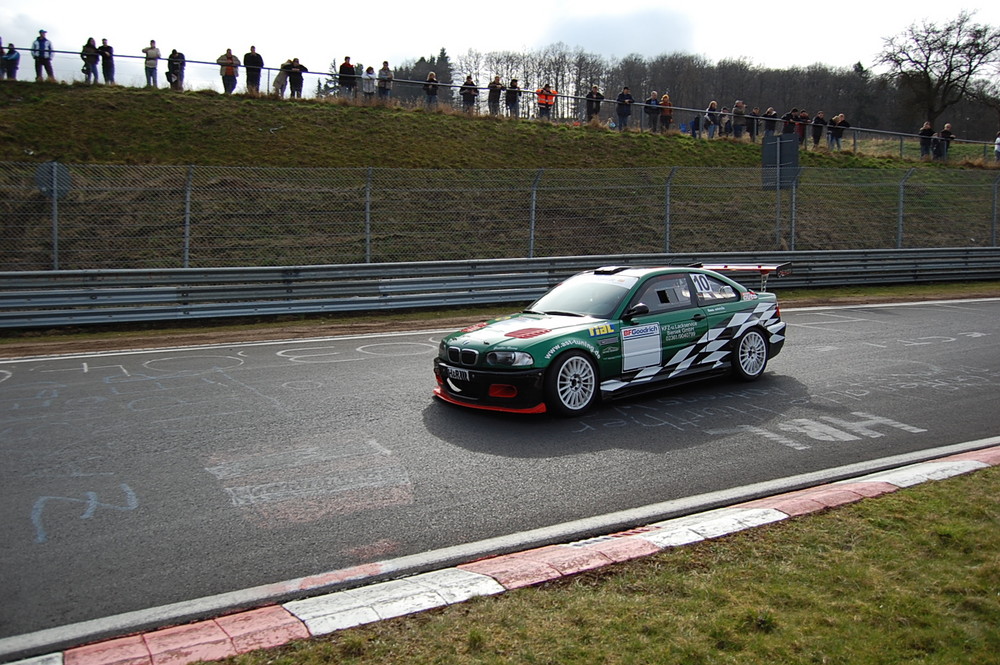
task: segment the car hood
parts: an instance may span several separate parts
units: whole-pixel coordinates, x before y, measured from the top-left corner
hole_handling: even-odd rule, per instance
[[[464,344],[480,344],[486,347],[532,344],[537,342],[550,340],[578,330],[587,329],[604,320],[591,317],[533,314],[518,314],[469,327],[449,336],[449,340],[461,339]]]

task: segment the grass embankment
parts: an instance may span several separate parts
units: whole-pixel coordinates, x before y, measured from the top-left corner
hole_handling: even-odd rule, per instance
[[[704,166],[749,167],[760,165],[760,146],[727,140],[698,140],[676,133],[663,136],[637,132],[620,133],[597,127],[468,116],[450,111],[358,106],[330,100],[279,100],[267,97],[224,96],[211,91],[182,92],[115,87],[6,82],[0,89],[0,161],[129,164],[230,166],[439,168],[615,168],[661,166]],[[901,165],[897,159],[821,151],[802,151],[802,166],[875,168]]]
[[[1000,662],[1000,510],[995,499],[1000,489],[1000,467],[923,485],[817,515],[792,520],[677,549],[548,584],[358,628],[227,660],[242,665],[540,663],[564,665],[683,663],[781,664],[836,663],[855,665],[900,663],[987,664]]]

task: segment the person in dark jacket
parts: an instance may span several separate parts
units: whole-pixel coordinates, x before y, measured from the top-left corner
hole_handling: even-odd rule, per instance
[[[932,149],[933,139],[935,132],[933,129],[932,125],[929,121],[925,121],[918,132],[920,147],[920,155],[922,159],[932,157]]]
[[[427,78],[422,86],[425,94],[425,106],[429,109],[436,108],[440,83],[436,77],[436,73],[432,71],[428,73]]]
[[[823,111],[818,111],[812,121],[812,138],[814,150],[818,147],[823,134],[824,129],[828,124]]]
[[[629,87],[625,86],[620,94],[616,97],[616,114],[618,117],[618,131],[622,132],[626,129],[631,113],[631,109],[634,99],[630,92]]]
[[[340,66],[338,70],[338,80],[342,97],[354,97],[356,93],[356,85],[358,74],[355,68],[350,61],[350,57],[345,57],[344,61]]]
[[[101,58],[102,73],[105,84],[115,84],[114,50],[112,46],[108,44],[108,40],[104,38],[101,46],[96,48]]]
[[[517,78],[512,78],[506,89],[505,96],[505,104],[509,116],[515,118],[519,117],[519,105],[520,99],[523,93],[519,86],[519,82]]]
[[[586,120],[588,123],[600,115],[601,104],[604,98],[597,85],[593,85],[591,89],[585,97],[585,106]]]
[[[184,73],[186,65],[186,59],[184,54],[174,48],[167,59],[167,72],[166,76],[171,89],[179,91],[183,90],[184,82]]]
[[[293,58],[291,62],[283,65],[282,68],[287,74],[287,80],[290,91],[290,98],[301,98],[303,86],[303,74],[309,71],[297,58]]]
[[[84,64],[82,70],[85,75],[85,83],[90,84],[94,84],[98,83],[98,78],[97,67],[100,57],[95,39],[91,36],[82,48],[81,53],[81,58]]]
[[[477,84],[473,80],[471,75],[468,75],[464,82],[459,89],[459,94],[462,99],[462,104],[464,112],[472,115],[475,111],[475,107],[479,92]]]
[[[256,52],[255,46],[251,46],[249,52],[244,55],[243,63],[246,75],[246,85],[248,93],[255,94],[259,94],[259,90],[261,75],[261,71],[264,66],[264,62],[262,56]]]
[[[658,131],[660,113],[658,92],[654,90],[650,94],[648,98],[643,102],[644,106],[643,109],[648,121],[650,131],[654,133]]]

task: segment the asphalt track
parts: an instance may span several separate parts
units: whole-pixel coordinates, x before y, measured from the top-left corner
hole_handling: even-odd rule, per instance
[[[355,424],[359,408],[382,428],[332,438],[352,445],[350,475],[366,478],[363,494],[380,500],[384,511],[434,526],[385,558],[377,549],[347,558],[330,556],[331,567],[305,560],[307,575],[272,577],[286,582],[253,584],[203,596],[179,588],[180,601],[129,609],[127,594],[81,607],[80,592],[70,588],[60,601],[73,621],[43,619],[56,627],[0,633],[0,662],[36,653],[81,662],[112,662],[127,652],[146,662],[184,662],[279,640],[460,599],[465,594],[521,586],[672,544],[673,519],[723,507],[742,514],[709,513],[699,536],[708,538],[723,523],[751,526],[758,518],[780,518],[752,501],[853,478],[861,486],[827,488],[809,500],[820,507],[910,483],[857,477],[997,443],[995,400],[1000,373],[996,335],[997,301],[965,301],[904,307],[817,308],[785,312],[791,342],[752,390],[719,382],[606,407],[579,421],[497,419],[428,403],[424,391],[435,334],[356,340],[303,340],[246,348],[206,348],[0,362],[0,432],[4,432],[3,519],[4,586],[14,588],[7,615],[24,611],[25,623],[52,600],[52,572],[99,549],[128,548],[115,521],[140,513],[157,491],[190,495],[191,506],[158,506],[160,520],[182,520],[210,505],[202,485],[176,480],[193,469],[165,461],[197,451],[198,469],[223,484],[229,512],[197,515],[213,529],[226,525],[225,515],[250,505],[256,539],[304,504],[261,503],[260,486],[226,482],[251,468],[270,482],[287,461],[285,454],[233,455],[251,442],[256,452],[267,437],[315,437],[314,428],[282,418],[269,430],[276,406],[280,415],[318,414],[321,427],[334,420]],[[336,497],[293,534],[312,538],[325,524],[350,525],[346,540],[384,542],[384,531],[402,528],[391,516],[368,534],[352,509],[345,512],[344,497],[360,489],[342,485],[318,494],[310,476],[308,506]],[[329,391],[315,389],[336,367],[372,367],[352,374],[352,381],[390,377],[381,395],[347,383],[329,414],[309,398],[289,409],[274,387],[329,399]],[[154,535],[176,539],[164,554],[185,563],[202,544],[211,552],[212,536],[183,529],[163,532]],[[98,585],[130,584],[143,575],[123,554],[119,571],[109,562],[86,569]],[[937,462],[930,476],[997,462],[993,452],[983,457]],[[125,439],[141,470],[124,461],[108,462],[110,443]],[[312,458],[325,477],[347,477],[342,464]],[[205,431],[220,439],[211,446],[177,447],[178,438],[195,440]],[[114,499],[87,489],[96,477],[121,490]],[[79,650],[74,645],[143,630],[144,634]],[[541,509],[526,513],[509,498],[524,495]],[[435,483],[430,505],[417,501],[418,487]],[[271,609],[214,619],[234,609],[267,605]],[[288,455],[315,455],[315,446],[292,445]],[[453,522],[459,513],[477,516],[444,530],[435,521]],[[206,620],[161,632],[151,628],[199,619]],[[479,500],[460,495],[454,485],[468,485]],[[135,534],[137,553],[149,552],[141,532]],[[351,404],[349,396],[363,393],[365,405]],[[276,541],[275,559],[289,558]],[[420,582],[394,579],[418,573]],[[252,364],[267,381],[245,371]],[[317,593],[324,600],[292,600]],[[31,507],[31,521],[18,512]]]

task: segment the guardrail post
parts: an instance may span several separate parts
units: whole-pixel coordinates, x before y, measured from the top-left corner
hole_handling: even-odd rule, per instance
[[[530,210],[529,233],[529,239],[528,258],[533,258],[534,254],[536,223],[537,199],[537,194],[538,186],[545,169],[539,169],[532,184]]]
[[[371,263],[371,205],[372,183],[372,174],[373,168],[369,166],[366,172],[365,199],[365,263]]]
[[[915,169],[911,167],[901,180],[899,184],[897,230],[897,239],[896,248],[901,249],[903,245],[904,227],[905,197],[905,186],[907,181],[913,174]]]
[[[194,165],[189,165],[186,177],[184,193],[184,200],[185,204],[184,215],[183,245],[182,250],[182,268],[189,268],[190,238],[191,240],[191,207],[192,189],[194,169]]]
[[[674,166],[671,170],[666,180],[665,186],[664,221],[664,253],[670,253],[670,237],[671,215],[671,190],[672,182],[678,167]]]

